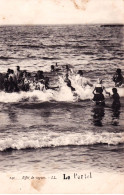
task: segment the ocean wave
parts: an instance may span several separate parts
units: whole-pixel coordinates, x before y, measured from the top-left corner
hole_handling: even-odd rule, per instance
[[[69,48],[73,49],[74,47],[74,49],[78,48],[76,49],[80,48],[79,49],[83,48],[87,48],[89,46],[83,45],[73,45],[70,43],[71,44],[60,45],[62,44],[56,45],[48,45],[45,47],[52,48],[66,48],[64,47]]]
[[[27,58],[21,57],[11,57],[7,56],[9,57],[5,56],[0,56],[0,60],[5,60],[5,61],[14,59],[15,60],[22,60],[23,58],[23,60]]]
[[[47,60],[58,60],[60,58],[50,57],[43,57],[40,59]]]
[[[37,48],[35,49],[40,48],[44,48],[44,45],[43,44],[39,45],[34,45],[28,44],[30,45],[26,44],[24,44],[18,45],[20,44],[16,45],[11,44],[11,45],[8,46],[11,47],[16,47],[29,48],[27,49],[34,48],[34,49]]]
[[[0,55],[0,59],[3,60],[16,59],[13,57],[1,56]]]
[[[52,100],[57,101],[75,101],[75,95],[74,97],[70,89],[65,89],[67,90],[61,89],[60,92],[55,91],[51,90],[49,90],[41,91],[37,90],[26,92],[21,91],[20,93],[14,93],[16,92],[10,93],[0,92],[0,102],[8,103],[21,102],[39,102],[54,101]],[[68,93],[68,97],[67,95],[66,93]]]
[[[80,133],[64,133],[60,132],[58,133],[52,132],[50,132],[46,134],[42,133],[43,134],[37,133],[32,133],[24,134],[19,136],[17,135],[12,138],[6,138],[2,140],[0,140],[0,152],[5,151],[9,149],[21,150],[22,149],[30,149],[28,148],[35,149],[46,148],[46,147],[50,148],[51,147],[56,147],[75,146],[87,146],[99,144],[116,145],[120,144],[124,144],[124,134],[122,131],[121,133],[105,132],[100,133],[90,132],[86,131],[88,132]]]
[[[66,84],[62,86],[57,90],[54,90],[50,89],[42,91],[37,90],[25,92],[23,91],[17,92],[7,93],[3,91],[0,92],[0,102],[3,103],[8,103],[25,102],[31,102],[35,103],[40,102],[47,102],[51,101],[64,102],[75,102],[85,100],[92,100],[93,98],[93,88],[88,86],[83,88],[80,86],[76,86],[76,91],[72,92],[70,88],[66,86]],[[123,88],[119,88],[118,91],[120,97],[124,97],[124,93]],[[106,89],[108,92],[112,92],[112,88],[110,87]],[[104,94],[106,98],[109,98],[109,96],[105,94]]]

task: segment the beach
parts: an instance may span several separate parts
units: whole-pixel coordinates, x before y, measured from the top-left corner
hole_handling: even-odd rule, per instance
[[[8,68],[15,70],[18,64],[21,70],[26,70],[34,74],[39,70],[43,71],[45,76],[49,76],[51,86],[55,86],[60,85],[60,90],[55,90],[49,89],[45,91],[36,90],[27,92],[23,91],[10,93],[4,91],[0,91],[0,193],[68,193],[124,193],[123,183],[124,175],[124,92],[124,86],[117,87],[118,93],[120,97],[121,107],[118,109],[112,109],[112,100],[109,96],[105,94],[105,107],[96,106],[93,101],[93,90],[98,78],[103,79],[103,84],[108,92],[112,93],[112,89],[115,85],[112,79],[117,68],[121,68],[123,76],[124,74],[123,58],[124,48],[123,25],[102,25],[55,25],[17,26],[0,26],[0,31],[1,35],[0,40],[0,73],[6,73]],[[81,87],[74,83],[73,78],[71,84],[75,86],[77,97],[62,80],[62,76],[64,75],[65,65],[69,65],[76,75],[78,70],[83,70],[83,76],[89,80],[94,86],[89,86]],[[61,71],[59,72],[50,72],[51,66],[57,64]],[[71,178],[64,179],[66,176]]]

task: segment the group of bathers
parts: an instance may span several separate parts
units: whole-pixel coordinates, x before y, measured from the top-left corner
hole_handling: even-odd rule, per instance
[[[50,87],[50,81],[48,76],[44,76],[44,72],[40,70],[39,70],[35,73],[31,73],[25,70],[20,70],[20,66],[17,66],[16,71],[10,69],[9,68],[5,74],[0,73],[0,90],[11,93],[11,92],[28,91],[39,90],[43,91],[48,89],[52,89],[55,90],[59,88],[59,86]],[[110,95],[110,93],[106,91],[104,87],[102,85],[102,80],[99,80],[93,91],[94,96],[93,99],[96,103],[97,104],[101,103],[103,106],[105,103],[105,98],[103,94],[103,90],[104,91]],[[64,81],[69,88],[70,88],[72,92],[76,90],[74,86],[72,86],[71,80],[69,77],[72,73],[74,74],[72,69],[67,65],[65,67],[65,76]],[[123,77],[121,71],[122,70],[118,68],[116,71],[116,72],[113,77],[113,81],[115,82],[115,87],[118,87],[122,85],[123,83]],[[114,105],[115,104],[121,105],[120,104],[119,98],[120,98],[116,88],[113,88],[113,94],[112,96],[114,101]],[[53,72],[57,74],[61,69],[57,64],[55,66],[51,64],[51,73]],[[75,74],[77,75],[79,80],[80,80],[85,77],[83,77],[83,71],[81,70],[77,70],[79,71]],[[92,87],[93,86],[91,82],[88,81],[84,83]]]

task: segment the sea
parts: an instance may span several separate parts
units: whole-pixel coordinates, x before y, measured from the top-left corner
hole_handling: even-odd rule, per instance
[[[22,91],[20,92],[7,93],[0,90],[0,172],[6,173],[7,171],[14,172],[19,171],[24,173],[27,171],[38,170],[45,174],[64,172],[68,171],[73,172],[84,171],[92,168],[100,172],[111,172],[124,174],[124,86],[118,87],[117,89],[120,96],[121,107],[117,109],[112,109],[112,98],[105,94],[106,102],[106,107],[96,106],[92,100],[93,96],[93,87],[83,87],[75,86],[77,97],[62,81],[60,90],[55,90],[49,89],[45,91],[40,91],[36,90],[27,92]],[[124,25],[98,25],[31,25],[0,26],[0,73],[6,73],[8,68],[15,70],[17,65],[22,70],[26,70],[29,72],[34,73],[40,70],[44,71],[44,74],[50,77],[50,82],[51,86],[59,86],[59,79],[65,75],[64,69],[67,64],[75,73],[79,70],[83,70],[84,75],[94,86],[99,78],[103,80],[103,84],[108,91],[112,94],[112,89],[115,85],[112,79],[117,68],[121,68],[124,77]],[[57,64],[61,72],[50,73],[51,65]]]

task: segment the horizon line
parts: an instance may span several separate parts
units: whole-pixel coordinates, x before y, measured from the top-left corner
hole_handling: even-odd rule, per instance
[[[110,25],[114,25],[112,26],[119,25],[124,26],[124,23],[86,23],[88,24],[84,23],[61,23],[63,24],[55,23],[57,24],[53,23],[50,23],[46,24],[48,23],[36,24],[38,23],[34,24],[16,24],[10,23],[12,24],[0,24],[0,26],[33,26],[48,25],[106,25],[104,26]]]

